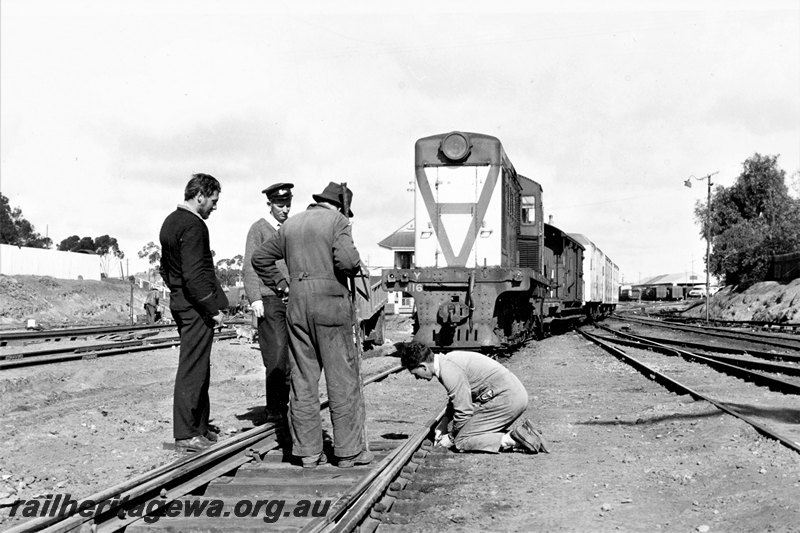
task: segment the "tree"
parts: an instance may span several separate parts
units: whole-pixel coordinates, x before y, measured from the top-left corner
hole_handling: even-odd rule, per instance
[[[800,200],[790,197],[786,182],[786,172],[777,166],[777,156],[763,156],[757,153],[744,162],[742,172],[730,188],[716,187],[712,196],[709,233],[711,238],[710,272],[717,276],[723,276],[726,284],[737,284],[745,287],[765,279],[768,271],[770,255],[800,250]],[[698,202],[695,208],[695,216],[702,228],[701,235],[706,236],[706,217],[708,206]]]
[[[52,241],[50,238],[41,236],[35,229],[32,223],[25,219],[19,206],[11,209],[9,199],[0,193],[0,244],[7,244],[37,248],[50,248]]]
[[[215,264],[215,273],[222,286],[235,286],[237,281],[242,280],[242,273],[243,255],[237,255],[230,259],[226,258],[218,260]]]
[[[124,253],[120,249],[116,238],[111,237],[108,235],[103,235],[93,239],[87,236],[82,238],[77,235],[73,235],[61,241],[57,247],[58,250],[72,252],[93,253],[99,256],[100,261],[101,271],[107,278],[109,274],[109,268],[112,256],[118,259],[124,258]]]
[[[94,251],[100,256],[101,270],[108,278],[109,273],[108,271],[112,256],[120,260],[124,258],[124,253],[119,248],[117,239],[109,236],[110,235],[103,235],[94,239]]]
[[[90,252],[94,253],[95,247],[94,239],[90,237],[84,237],[82,238],[77,235],[73,235],[61,241],[57,247],[58,251],[81,252]]]
[[[148,281],[152,282],[154,277],[161,259],[161,247],[153,242],[151,241],[144,246],[137,254],[140,259],[148,258],[147,259],[150,266],[148,269]]]

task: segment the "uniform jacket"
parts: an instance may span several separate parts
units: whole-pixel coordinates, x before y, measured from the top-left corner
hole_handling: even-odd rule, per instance
[[[306,211],[287,219],[278,232],[277,237],[266,242],[253,252],[251,263],[256,273],[267,286],[273,288],[285,289],[287,280],[283,278],[276,263],[281,259],[285,260],[292,284],[298,279],[325,279],[335,281],[344,289],[347,277],[360,269],[360,258],[353,242],[348,219],[339,212],[313,203]]]
[[[252,224],[247,236],[243,266],[244,287],[249,304],[266,296],[272,296],[276,294],[274,290],[266,286],[257,275],[252,267],[251,260],[254,251],[265,242],[277,234],[277,230],[266,219],[262,218]],[[288,284],[288,272],[285,265],[285,261],[281,260],[277,264],[283,278]]]
[[[438,373],[437,377],[446,390],[450,401],[450,411],[453,421],[453,434],[457,433],[474,414],[474,403],[484,403],[506,391],[508,387],[509,376],[516,379],[511,372],[499,363],[480,353],[463,351],[454,351],[447,353],[437,354],[438,368]]]
[[[209,241],[208,228],[201,217],[187,208],[180,206],[176,210],[166,217],[160,232],[160,240],[162,251],[160,270],[161,275],[170,290],[170,309],[180,310],[194,308],[200,315],[213,316],[229,305],[227,299],[216,277]]]

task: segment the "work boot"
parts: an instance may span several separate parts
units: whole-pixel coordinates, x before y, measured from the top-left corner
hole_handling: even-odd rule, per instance
[[[212,441],[201,435],[200,435],[187,439],[180,439],[175,441],[175,447],[176,451],[187,452],[199,452],[204,450],[213,445]]]
[[[510,435],[515,442],[522,448],[531,453],[547,452],[547,450],[542,437],[539,432],[523,424],[511,431]]]
[[[307,456],[302,456],[301,459],[302,467],[312,469],[310,468],[315,468],[319,465],[327,464],[327,456],[322,452],[317,455]]]
[[[538,436],[540,443],[540,453],[549,453],[548,445],[546,441],[543,437],[540,430],[534,427],[531,421],[526,418],[523,423],[523,426],[528,428],[531,432]]]
[[[351,468],[356,465],[366,465],[371,463],[374,459],[374,454],[365,449],[358,454],[354,456],[338,458],[337,465],[340,468]]]

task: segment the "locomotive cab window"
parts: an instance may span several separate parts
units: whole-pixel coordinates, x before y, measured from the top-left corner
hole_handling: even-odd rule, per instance
[[[534,224],[536,220],[535,206],[536,202],[536,196],[521,196],[521,220],[522,224]]]

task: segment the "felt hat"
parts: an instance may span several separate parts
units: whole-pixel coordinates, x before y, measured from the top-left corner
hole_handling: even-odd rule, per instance
[[[346,200],[348,207],[348,217],[353,217],[353,213],[349,206],[351,205],[353,194],[351,190],[345,185],[330,182],[321,193],[312,195],[313,199],[317,202],[328,202],[342,209],[342,202]]]

